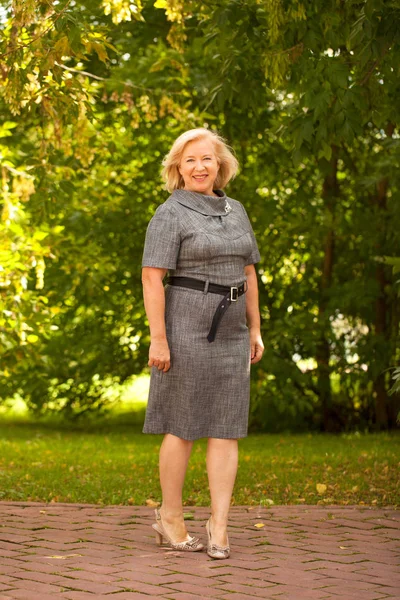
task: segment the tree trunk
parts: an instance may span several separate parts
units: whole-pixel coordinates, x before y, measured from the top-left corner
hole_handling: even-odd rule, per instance
[[[333,222],[335,203],[338,193],[337,169],[338,163],[338,149],[337,145],[332,145],[331,167],[330,172],[324,179],[322,195],[325,202],[325,207],[330,225],[324,240],[324,256],[319,294],[318,318],[319,326],[321,331],[316,354],[318,377],[318,387],[322,413],[322,421],[321,426],[324,431],[332,431],[338,428],[334,416],[330,376],[330,349],[328,336],[331,328],[328,314],[326,314],[328,299],[328,293],[331,286],[334,261],[335,237]]]
[[[376,301],[375,310],[375,335],[383,338],[385,351],[385,357],[383,359],[384,366],[382,370],[376,377],[373,383],[375,403],[375,416],[377,429],[387,429],[389,422],[387,373],[383,370],[390,366],[391,352],[391,322],[392,312],[391,300],[387,293],[387,286],[391,283],[388,266],[378,262],[376,269],[376,278],[379,290],[379,295]],[[380,228],[377,241],[375,246],[377,255],[386,255],[387,223],[387,193],[389,183],[387,177],[381,179],[377,185],[375,194],[372,199],[378,209],[378,221]],[[390,122],[386,128],[386,133],[388,137],[392,137],[394,129],[394,125]]]

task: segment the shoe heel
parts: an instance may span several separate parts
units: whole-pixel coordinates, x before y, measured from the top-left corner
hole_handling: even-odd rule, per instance
[[[156,537],[156,541],[157,545],[161,546],[163,542],[163,536],[161,532],[160,532],[158,528],[159,526],[157,522],[156,524],[152,524],[152,527],[155,532]]]
[[[156,532],[156,543],[161,546],[162,545],[163,537],[160,533],[156,531],[155,534]]]

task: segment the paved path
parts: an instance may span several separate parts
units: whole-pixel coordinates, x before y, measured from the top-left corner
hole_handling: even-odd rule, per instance
[[[142,506],[110,506],[0,502],[0,599],[45,600],[96,600],[103,597],[112,600],[149,600],[154,597],[169,600],[196,600],[200,598],[227,600],[375,600],[400,598],[400,536],[399,511],[392,508],[324,506],[231,507],[228,531],[232,550],[228,560],[212,560],[205,552],[187,553],[156,546],[152,528],[154,509]],[[206,541],[205,523],[210,513],[207,507],[185,507],[185,512],[193,512],[194,519],[187,522],[188,531]]]

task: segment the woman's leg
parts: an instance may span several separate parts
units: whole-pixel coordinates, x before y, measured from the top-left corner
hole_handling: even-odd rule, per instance
[[[207,448],[207,468],[211,499],[211,516],[210,525],[213,543],[222,546],[227,545],[227,532],[228,516],[231,500],[232,493],[236,477],[238,464],[238,443],[237,439],[231,439],[209,438]]]
[[[174,542],[179,542],[184,541],[189,538],[184,521],[183,515],[182,494],[186,471],[193,444],[193,441],[189,441],[168,433],[164,437],[160,448],[159,463],[160,482],[162,490],[162,504],[160,508],[160,512],[163,524],[166,532]]]

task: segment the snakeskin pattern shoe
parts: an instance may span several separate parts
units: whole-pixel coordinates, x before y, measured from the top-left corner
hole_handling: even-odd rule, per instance
[[[230,553],[229,538],[227,546],[219,546],[212,543],[211,533],[210,528],[210,517],[206,524],[206,529],[208,537],[207,554],[211,557],[217,559],[224,559],[229,558]]]
[[[162,545],[164,537],[167,542],[173,549],[192,552],[197,551],[201,551],[204,547],[199,538],[195,537],[189,537],[191,539],[180,542],[173,542],[164,529],[162,522],[160,513],[158,507],[155,510],[156,522],[152,526],[156,533],[156,541],[158,545]]]

